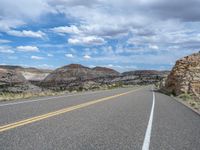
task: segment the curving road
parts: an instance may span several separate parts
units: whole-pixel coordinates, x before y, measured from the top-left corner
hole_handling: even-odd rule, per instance
[[[41,98],[0,103],[0,149],[3,150],[88,150],[148,150],[200,150],[200,116],[178,102],[167,96],[153,91],[150,86],[138,89],[124,88],[105,91],[91,92],[87,92],[79,94]]]

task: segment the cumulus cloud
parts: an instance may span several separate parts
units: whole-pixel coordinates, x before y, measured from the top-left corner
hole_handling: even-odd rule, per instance
[[[31,56],[31,59],[36,60],[40,60],[44,59],[44,57],[36,56]]]
[[[92,36],[89,36],[85,37],[77,37],[69,38],[68,41],[69,44],[78,45],[90,45],[88,46],[93,45],[102,45],[106,43],[106,42],[103,38]]]
[[[102,65],[102,66],[110,68],[117,70],[121,72],[132,70],[136,70],[138,67],[134,65],[119,65],[109,64],[107,65]]]
[[[18,51],[25,52],[39,52],[39,48],[35,46],[19,46],[16,48]]]
[[[40,1],[42,0],[29,0],[31,1],[23,0],[15,0],[14,2],[11,0],[1,0],[0,3],[0,32],[6,32],[12,30],[12,29],[20,27],[29,23],[30,22],[35,22],[39,20],[41,16],[50,13],[56,13],[56,10],[48,4],[48,0]]]
[[[7,46],[0,46],[0,53],[5,53],[12,54],[16,52],[11,48],[13,47]]]
[[[74,57],[73,54],[65,54],[65,56],[69,58],[73,58]]]
[[[57,33],[62,33],[75,34],[79,34],[80,32],[80,30],[74,25],[70,26],[65,26],[55,27],[51,29],[53,31]]]
[[[39,65],[36,67],[43,69],[53,69],[55,67],[53,65],[43,64]]]
[[[12,28],[16,28],[21,26],[25,24],[25,22],[21,20],[13,18],[14,19],[9,19],[5,14],[5,18],[2,17],[1,19],[1,12],[0,14],[0,32],[6,32],[10,30]],[[1,1],[0,3],[1,5]]]
[[[10,43],[11,41],[10,40],[0,39],[0,44]]]
[[[9,30],[7,33],[10,35],[20,37],[26,37],[39,38],[43,38],[45,35],[45,33],[41,31],[36,31],[36,32],[28,30],[19,31],[15,30]]]
[[[90,59],[92,57],[90,56],[86,54],[86,55],[83,56],[84,59]]]
[[[156,45],[149,44],[149,48],[151,49],[158,50],[160,48]]]
[[[1,16],[7,16],[7,18],[9,18],[14,19],[12,18],[21,19],[33,19],[33,20],[39,17],[43,14],[51,12],[55,12],[53,8],[48,4],[48,0],[42,0],[44,1],[38,0],[29,0],[31,1],[23,0],[15,0],[15,2],[14,2],[11,0],[1,0],[0,3],[0,12]]]
[[[0,32],[5,32],[12,36],[41,38],[45,36],[45,34],[53,34],[57,33],[64,36],[68,41],[67,47],[61,46],[57,47],[54,45],[56,49],[70,48],[78,45],[79,46],[89,47],[88,52],[82,52],[81,54],[95,55],[99,55],[98,60],[104,61],[105,59],[113,63],[112,61],[122,61],[126,63],[134,61],[140,63],[144,63],[149,64],[149,62],[143,62],[146,57],[153,63],[162,62],[165,58],[167,63],[173,61],[184,54],[188,54],[196,51],[200,49],[200,0],[178,0],[174,1],[164,0],[85,0],[29,0],[18,0],[14,2],[10,0],[0,0]],[[50,27],[50,29],[37,29],[40,31],[31,31],[31,29],[22,30],[20,27],[24,26],[28,27],[29,23],[40,22],[42,17],[52,13],[59,16],[64,15],[63,22],[59,23],[61,26]],[[98,45],[98,50],[91,52],[92,48],[96,48]],[[33,50],[23,50],[26,51],[39,51],[38,47],[37,49]],[[111,49],[108,47],[110,46],[114,47]],[[50,48],[47,43],[46,47]],[[67,52],[74,54],[72,51]],[[175,56],[171,55],[172,52]],[[54,44],[48,44],[52,46]]]

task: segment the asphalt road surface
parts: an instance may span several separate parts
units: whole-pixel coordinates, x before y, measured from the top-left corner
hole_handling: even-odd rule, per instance
[[[200,150],[200,116],[180,103],[165,95],[155,92],[149,87],[136,89],[124,88],[105,91],[91,92],[54,97],[49,97],[0,103],[0,150]]]

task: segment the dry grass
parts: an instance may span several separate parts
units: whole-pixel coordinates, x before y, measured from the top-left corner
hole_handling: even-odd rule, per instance
[[[66,94],[71,93],[71,94],[79,92],[83,92],[86,90],[74,90],[66,91],[68,90],[64,91],[54,91],[48,90],[50,91],[46,90],[48,91],[44,91],[36,93],[27,92],[25,93],[16,93],[6,92],[0,93],[0,101],[5,101],[21,99],[27,99],[37,97],[51,96],[62,95]],[[120,86],[117,84],[111,84],[113,85],[106,86],[102,86],[98,89],[94,89],[88,90],[85,91],[90,91],[105,90],[109,90],[117,88],[137,88],[142,87],[144,86],[136,85],[120,85]]]
[[[185,93],[183,94],[182,94],[178,96],[185,104],[189,105],[196,110],[200,112],[200,99],[190,94]]]
[[[0,101],[6,101],[20,99],[26,99],[36,97],[51,96],[60,95],[68,93],[68,91],[57,92],[49,91],[43,91],[45,92],[34,93],[28,92],[30,93],[7,93],[9,92],[0,93]]]

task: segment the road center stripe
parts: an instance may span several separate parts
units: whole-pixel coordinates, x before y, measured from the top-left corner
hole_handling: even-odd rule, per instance
[[[142,88],[138,88],[140,89],[133,90],[119,94],[107,97],[106,97],[99,99],[91,101],[77,105],[69,107],[55,111],[45,114],[34,117],[27,119],[12,123],[6,125],[0,126],[0,132],[1,132],[15,128],[21,126],[35,122],[45,119],[62,114],[68,112],[85,107],[96,104],[97,103],[98,103],[112,99],[128,94],[139,90]]]
[[[148,124],[146,131],[144,140],[142,148],[142,150],[149,150],[150,141],[151,135],[152,126],[153,120],[154,109],[155,101],[155,94],[152,88],[153,94],[153,99],[151,111]]]

